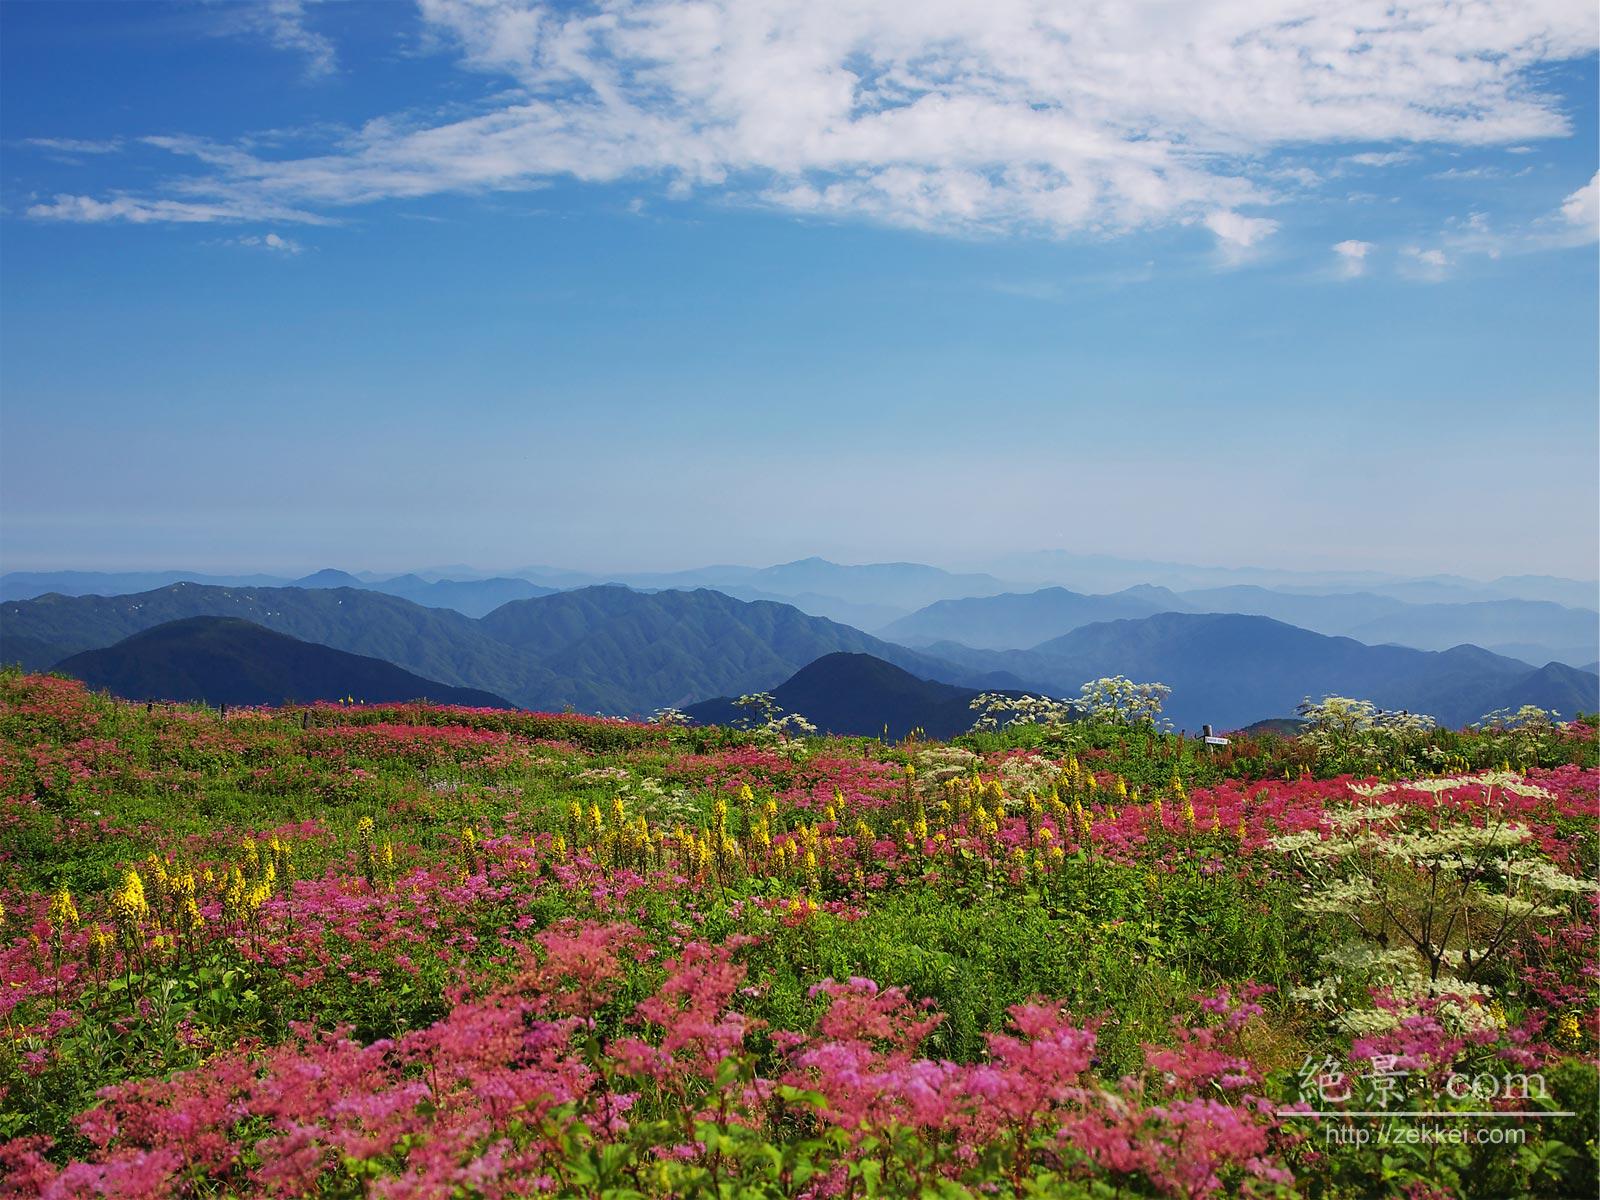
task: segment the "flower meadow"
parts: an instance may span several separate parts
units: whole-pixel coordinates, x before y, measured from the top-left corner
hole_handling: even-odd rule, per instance
[[[1593,1196],[1597,1193],[1597,763],[1592,725],[1501,721],[1478,729],[1239,737],[1217,750],[1136,719],[985,729],[947,744],[805,737],[494,710],[348,705],[232,710],[116,702],[59,677],[0,673],[0,1196],[661,1197],[674,1196],[1431,1197]]]

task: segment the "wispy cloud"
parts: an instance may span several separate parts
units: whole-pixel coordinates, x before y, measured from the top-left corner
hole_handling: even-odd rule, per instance
[[[1378,168],[1403,164],[1414,160],[1416,155],[1409,151],[1390,151],[1386,152],[1365,152],[1347,156],[1343,161],[1353,165]]]
[[[67,138],[37,137],[24,139],[24,144],[39,149],[73,155],[99,155],[115,153],[122,149],[123,144],[120,139],[95,140]]]
[[[1426,282],[1438,282],[1446,277],[1452,266],[1451,258],[1440,247],[1424,248],[1412,245],[1401,248],[1401,272],[1406,277]]]
[[[327,37],[310,29],[307,24],[307,8],[314,0],[224,0],[224,28],[229,32],[262,37],[275,48],[302,56],[307,77],[315,79],[330,75],[336,71],[338,64],[336,49]]]
[[[1501,179],[1516,178],[1528,175],[1534,169],[1529,165],[1514,171],[1508,168],[1487,164],[1481,164],[1476,166],[1464,168],[1451,168],[1429,175],[1431,179],[1458,181],[1474,181],[1488,179]]]
[[[276,233],[270,232],[264,235],[239,237],[235,243],[239,245],[294,256],[301,254],[304,249],[302,244],[292,239],[284,237]]]
[[[318,214],[281,207],[253,200],[208,202],[142,198],[118,195],[106,200],[81,195],[58,194],[51,201],[32,204],[25,213],[33,219],[86,223],[124,222],[137,224],[154,223],[200,223],[271,220],[290,221],[311,224],[328,224],[330,220]]]
[[[1565,198],[1560,208],[1560,214],[1570,227],[1585,240],[1595,240],[1600,234],[1600,171],[1588,183],[1573,192]]]
[[[505,76],[517,90],[469,116],[437,124],[381,117],[318,155],[266,158],[251,147],[175,136],[150,141],[197,164],[155,200],[36,206],[35,215],[84,220],[235,220],[248,205],[307,213],[404,197],[523,190],[562,176],[590,182],[653,181],[665,196],[703,194],[830,219],[866,219],[942,233],[1115,236],[1135,229],[1199,224],[1213,232],[1225,264],[1246,260],[1280,224],[1259,211],[1319,181],[1291,159],[1306,148],[1377,142],[1485,146],[1568,134],[1558,99],[1540,90],[1536,66],[1593,53],[1596,20],[1589,6],[1558,0],[1481,0],[1479,19],[1461,22],[1455,0],[1420,0],[1403,10],[1331,6],[1316,0],[1065,6],[1046,0],[999,0],[982,6],[836,0],[710,0],[703,4],[618,0],[597,11],[531,3],[419,0],[426,27],[470,69]],[[250,10],[262,32],[331,70],[333,48],[307,29],[299,0],[277,0]],[[1380,167],[1405,150],[1351,156]]]
[[[1231,265],[1239,264],[1251,257],[1263,241],[1278,229],[1279,223],[1273,219],[1245,216],[1235,211],[1214,211],[1205,217],[1204,224],[1217,237],[1218,249],[1224,261]]]
[[[1336,257],[1339,277],[1345,279],[1355,279],[1365,274],[1369,255],[1375,247],[1373,243],[1354,239],[1348,239],[1331,246]]]

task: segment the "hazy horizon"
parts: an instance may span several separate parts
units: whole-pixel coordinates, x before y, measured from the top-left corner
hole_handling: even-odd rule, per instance
[[[410,574],[466,580],[502,576],[514,577],[546,571],[584,576],[618,576],[668,575],[722,569],[756,571],[818,559],[842,567],[897,565],[931,567],[956,574],[984,574],[1006,582],[1041,585],[1059,575],[1066,581],[1073,565],[1019,564],[1003,559],[955,561],[900,557],[845,559],[825,554],[806,554],[799,557],[738,562],[728,559],[641,564],[626,562],[594,566],[558,561],[522,561],[493,565],[459,562],[413,561],[387,565],[340,561],[262,564],[253,560],[200,566],[187,562],[158,562],[117,565],[75,563],[55,566],[19,566],[0,556],[0,575],[79,572],[87,574],[189,573],[212,576],[262,575],[294,581],[329,569],[376,579]],[[1263,562],[1221,563],[1174,559],[1135,559],[1113,554],[1053,549],[1016,552],[1011,559],[1065,554],[1090,565],[1136,572],[1147,565],[1153,572],[1187,570],[1199,573],[1292,577],[1358,582],[1363,578],[1394,581],[1447,579],[1489,584],[1501,579],[1548,578],[1600,585],[1596,578],[1540,572],[1507,571],[1476,575],[1455,571],[1402,571],[1352,567],[1296,567]]]

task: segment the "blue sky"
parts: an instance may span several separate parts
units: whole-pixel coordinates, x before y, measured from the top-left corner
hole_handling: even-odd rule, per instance
[[[0,4],[0,564],[6,568],[397,569],[438,562],[654,568],[823,554],[847,561],[911,558],[960,567],[1039,547],[1209,563],[1595,577],[1597,548],[1595,12],[1589,3],[1416,4],[1400,22],[1378,4],[1043,5],[632,4],[310,3]]]

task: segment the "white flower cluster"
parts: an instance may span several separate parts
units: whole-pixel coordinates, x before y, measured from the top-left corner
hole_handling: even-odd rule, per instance
[[[1061,766],[1037,755],[1026,754],[1013,756],[1002,761],[998,771],[1002,783],[1007,793],[1012,795],[1039,794],[1046,793],[1061,773]]]
[[[797,739],[817,734],[817,727],[798,713],[785,713],[770,693],[761,692],[742,695],[734,701],[735,706],[747,710],[749,715],[738,720],[741,726],[754,732],[764,741],[772,743],[780,750],[795,756],[803,755],[804,747]]]
[[[1306,699],[1297,710],[1307,724],[1299,736],[1320,752],[1330,754],[1352,754],[1362,757],[1378,758],[1391,754],[1396,746],[1419,746],[1438,726],[1430,716],[1401,711],[1383,710],[1370,701],[1329,695],[1317,702]]]
[[[1078,715],[1072,703],[1030,694],[1010,695],[1002,693],[983,693],[969,702],[969,708],[979,715],[971,728],[973,732],[986,732],[1013,725],[1039,725],[1049,727],[1062,727]]]
[[[919,786],[927,790],[936,790],[948,780],[960,778],[972,774],[982,760],[979,756],[961,746],[941,745],[918,751],[915,756],[916,776]]]
[[[1560,712],[1544,709],[1532,704],[1527,704],[1514,711],[1508,708],[1499,709],[1487,714],[1470,727],[1474,729],[1497,732],[1523,732],[1538,734],[1554,731],[1560,724]]]
[[[1171,693],[1171,687],[1157,682],[1139,684],[1121,675],[1103,678],[1083,684],[1077,706],[1088,718],[1118,724],[1155,724],[1159,719],[1165,700]]]
[[[1400,998],[1446,997],[1463,1028],[1486,1020],[1480,981],[1490,963],[1506,952],[1530,921],[1568,911],[1576,895],[1600,890],[1593,882],[1566,874],[1541,851],[1528,828],[1510,821],[1494,800],[1496,791],[1548,795],[1509,771],[1349,787],[1354,803],[1328,807],[1319,828],[1278,836],[1270,845],[1296,862],[1304,876],[1302,908],[1321,917],[1344,917],[1362,938],[1330,956],[1325,978],[1292,993],[1301,1001],[1342,1014],[1338,1023],[1355,1033],[1388,1027],[1396,1015],[1366,1005],[1367,988],[1384,987]],[[1410,791],[1436,794],[1481,786],[1484,800],[1470,813],[1378,802],[1380,797]]]

